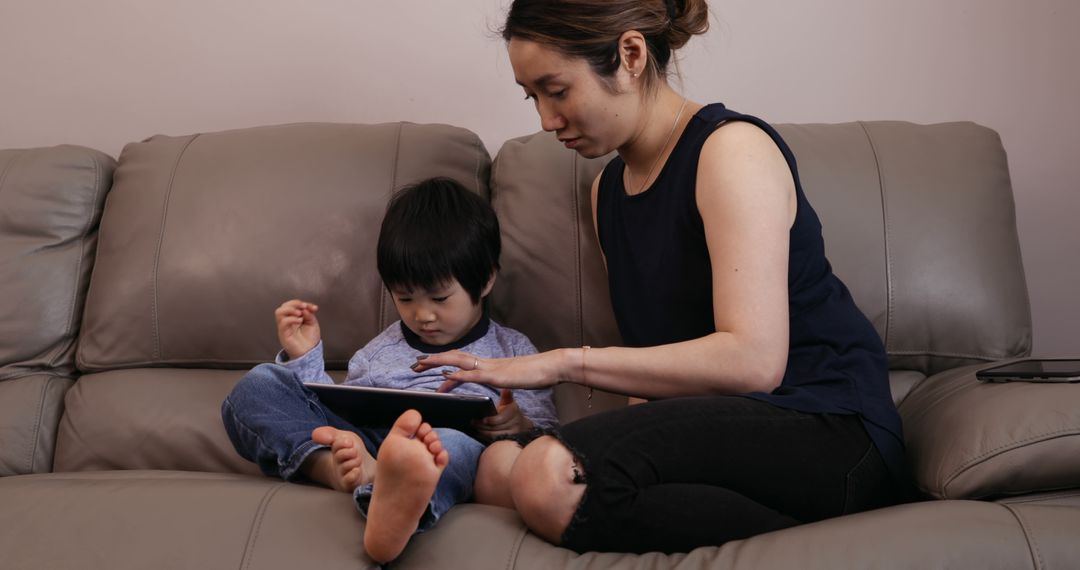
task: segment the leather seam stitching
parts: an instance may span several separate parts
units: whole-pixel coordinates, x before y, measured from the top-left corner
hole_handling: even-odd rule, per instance
[[[881,162],[876,144],[865,122],[859,121],[858,123],[866,138],[874,158],[878,179],[881,204],[881,212],[883,224],[883,233],[885,256],[885,273],[887,293],[887,302],[886,319],[883,343],[888,348],[894,314],[895,293],[892,276],[891,238],[890,223],[887,201],[887,191]]]
[[[162,358],[159,329],[158,296],[158,284],[160,257],[165,235],[168,208],[177,173],[183,157],[189,147],[200,135],[196,134],[189,139],[180,150],[173,167],[165,194],[161,217],[161,227],[159,233],[159,237],[155,252],[152,270],[152,304],[151,308],[152,322],[152,333],[153,345],[152,360],[156,361]]]
[[[37,452],[40,430],[40,423],[45,401],[45,395],[50,381],[46,380],[42,385],[39,395],[39,400],[33,426],[33,432],[31,440],[30,453],[28,459],[28,473],[34,473],[34,459]]]
[[[7,164],[2,172],[0,172],[0,192],[2,192],[8,174],[13,167],[15,163],[20,161],[29,150],[23,150],[18,152],[17,152],[16,156]]]
[[[1068,428],[1031,436],[1027,438],[999,446],[985,452],[973,458],[954,470],[947,476],[946,480],[951,482],[959,475],[974,466],[984,462],[1005,452],[1024,447],[1033,443],[1039,443],[1069,436],[1080,435],[1080,430],[1073,428]]]
[[[77,300],[82,289],[79,285],[81,270],[84,261],[87,238],[93,224],[94,214],[101,190],[104,185],[101,179],[102,175],[99,162],[91,157],[91,162],[94,172],[94,192],[91,203],[91,207],[83,227],[79,234],[78,241],[80,245],[79,252],[75,264],[74,281],[72,289],[73,293],[70,300],[69,315],[65,336],[70,336],[70,342],[64,344],[69,346],[75,343],[77,334],[75,322],[77,318]],[[63,352],[58,345],[49,361],[50,368],[56,368],[57,360]]]
[[[1024,536],[1029,546],[1029,552],[1032,557],[1033,567],[1037,570],[1043,569],[1045,565],[1039,550],[1038,544],[1034,536],[1024,518],[1019,511],[1009,505],[1001,505],[1005,508],[1013,515],[1019,525]]]
[[[518,534],[509,551],[506,563],[506,568],[509,570],[516,567],[516,559],[521,547],[527,533],[527,528],[524,527],[519,530]]]
[[[282,489],[287,483],[282,482],[269,489],[264,495],[257,509],[243,554],[240,567],[243,570],[250,567],[254,552],[254,548],[257,541],[262,522],[269,505],[276,493]]]
[[[890,355],[913,356],[934,356],[964,358],[986,360],[990,361],[1016,357],[1019,355],[1007,354],[982,354],[926,350],[912,349],[891,349],[887,351]]]

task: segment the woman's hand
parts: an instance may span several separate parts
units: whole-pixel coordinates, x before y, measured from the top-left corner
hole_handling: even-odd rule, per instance
[[[301,357],[318,344],[321,338],[320,328],[315,314],[318,309],[317,305],[300,300],[294,299],[285,302],[275,310],[276,325],[279,341],[290,359],[295,359]]]
[[[512,391],[508,389],[502,389],[500,399],[496,407],[497,415],[487,417],[481,420],[476,420],[473,424],[481,438],[490,443],[496,436],[516,434],[532,429],[533,424],[522,412],[513,398]]]
[[[418,357],[417,362],[411,367],[414,371],[419,372],[444,366],[460,368],[453,372],[444,372],[447,380],[437,391],[447,392],[466,382],[475,382],[499,388],[517,388],[534,389],[551,387],[565,379],[561,372],[564,359],[564,350],[555,350],[542,353],[506,358],[480,358],[468,353],[457,351],[452,351]]]

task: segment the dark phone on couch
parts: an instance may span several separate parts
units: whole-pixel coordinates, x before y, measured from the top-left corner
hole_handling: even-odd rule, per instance
[[[1007,364],[980,370],[976,372],[976,379],[985,382],[1024,382],[1047,383],[1073,383],[1080,382],[1080,359],[1026,359]]]

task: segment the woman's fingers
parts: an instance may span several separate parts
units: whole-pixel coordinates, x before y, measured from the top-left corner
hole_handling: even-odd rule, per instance
[[[481,359],[471,354],[459,351],[447,351],[449,352],[429,355],[423,355],[417,358],[417,362],[410,367],[416,372],[420,372],[444,366],[450,366],[465,370],[471,370],[475,367],[480,366]]]
[[[455,380],[447,379],[437,388],[436,392],[442,393],[446,393],[451,391],[463,384],[463,382]]]

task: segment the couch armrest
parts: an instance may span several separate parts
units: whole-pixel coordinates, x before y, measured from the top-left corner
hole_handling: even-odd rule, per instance
[[[975,372],[988,364],[955,369],[928,378],[913,389],[899,407],[904,423],[905,437],[915,480],[923,492],[940,499],[982,498],[1080,487],[1080,386],[1071,384],[1001,383],[985,384],[975,379]]]

